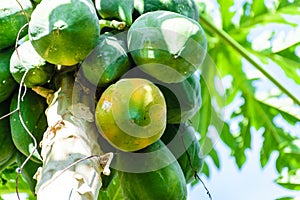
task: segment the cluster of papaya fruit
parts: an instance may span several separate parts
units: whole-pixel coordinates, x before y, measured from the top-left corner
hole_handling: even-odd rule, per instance
[[[195,179],[195,174],[200,172],[203,162],[196,131],[188,122],[201,107],[200,77],[198,69],[204,60],[206,52],[206,41],[205,34],[198,21],[199,16],[195,0],[93,0],[0,0],[0,117],[15,110],[20,110],[0,120],[0,150],[1,154],[0,170],[17,159],[20,163],[33,152],[34,143],[28,132],[32,133],[39,143],[47,127],[45,112],[47,104],[44,98],[34,92],[34,88],[40,86],[55,90],[54,79],[63,67],[75,69],[74,74],[83,76],[87,87],[96,87],[99,93],[95,95],[95,123],[99,132],[99,142],[103,151],[119,152],[115,166],[123,193],[125,199],[187,199],[187,185]],[[28,169],[22,170],[33,191],[35,182],[32,178],[34,171],[43,163],[37,150],[31,158]],[[17,88],[23,83],[27,89],[24,97]],[[110,175],[108,183],[116,176]],[[109,187],[109,184],[103,184],[103,188]]]

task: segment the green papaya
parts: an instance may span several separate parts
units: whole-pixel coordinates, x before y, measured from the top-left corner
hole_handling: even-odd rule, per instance
[[[139,12],[137,13],[142,14],[148,12],[160,10],[165,10],[175,12],[186,16],[197,21],[198,21],[199,17],[199,15],[196,3],[192,0],[170,0],[166,1],[158,0],[134,0],[134,8]]]
[[[35,50],[32,45],[30,41],[26,41],[20,45],[14,52],[11,57],[10,62],[10,72],[16,81],[20,84],[23,77],[26,71],[28,71],[24,80],[24,84],[29,88],[36,86],[43,85],[51,80],[53,73],[54,75],[55,66],[52,64],[46,62]]]
[[[0,165],[1,166],[5,165],[14,155],[16,151],[16,149],[12,140],[10,127],[9,118],[10,117],[7,117],[0,120]],[[0,117],[1,117],[9,113],[10,99],[8,99],[0,103]]]
[[[28,129],[33,135],[36,139],[38,145],[42,139],[43,135],[47,128],[47,122],[45,114],[45,111],[47,107],[47,104],[45,99],[28,88],[25,95],[20,102],[20,108],[19,112],[16,112],[10,115],[10,125],[12,137],[14,143],[17,149],[26,156],[29,156],[32,151],[33,151],[34,143],[32,139],[26,130],[23,126],[20,119],[19,114],[20,113],[25,124]],[[11,112],[17,108],[18,100],[18,91],[16,91],[13,96],[11,101],[10,108]],[[34,161],[40,163],[41,159],[38,152],[39,148],[38,149],[31,158]]]
[[[136,152],[135,153],[143,155],[141,157],[129,156],[120,159],[121,168],[124,165],[131,165],[131,171],[126,171],[118,170],[118,174],[120,179],[120,183],[125,199],[132,200],[154,200],[158,199],[169,200],[185,200],[187,197],[187,189],[185,179],[182,171],[178,163],[170,151],[166,147],[160,140],[143,149]],[[161,168],[157,166],[161,164]]]
[[[106,86],[111,83],[115,81],[122,75],[129,70],[131,66],[131,62],[127,54],[126,41],[124,41],[119,37],[121,34],[115,36],[111,34],[101,34],[99,40],[99,42],[95,49],[88,55],[81,65],[81,69],[85,78],[94,85],[102,86]]]
[[[17,83],[14,79],[10,72],[10,59],[12,54],[14,50],[13,48],[7,48],[9,49],[0,50],[0,103],[4,101],[9,98],[17,86],[18,85]]]
[[[202,100],[201,98],[200,75],[196,72],[183,81],[178,83],[163,84],[158,86],[164,95],[166,101],[167,107],[167,122],[170,124],[178,124],[186,121],[195,115],[195,114],[200,108]]]
[[[198,140],[196,136],[196,130],[191,126],[183,123],[176,125],[168,124],[166,129],[161,139],[165,143],[172,153],[176,158],[184,174],[185,179],[187,184],[195,180],[195,174],[201,172],[204,162],[202,153],[200,145]]]
[[[19,0],[19,2],[10,0],[1,0],[0,3],[0,50],[6,48],[15,44],[19,30],[27,23],[27,19],[23,12],[22,7],[18,4],[20,3],[22,6],[28,18],[31,15],[33,8],[31,3],[30,0]],[[25,29],[20,33],[20,37],[22,37],[27,34],[27,28],[23,28]]]
[[[95,0],[95,6],[100,16],[104,19],[117,19],[126,22],[127,25],[131,25],[132,23],[132,16],[134,8],[134,0],[112,0],[114,1],[108,0]]]
[[[162,82],[170,83],[181,82],[194,73],[201,65],[206,55],[207,46],[205,33],[199,23],[183,15],[169,11],[152,11],[144,14],[137,18],[129,29],[128,34],[128,49],[136,65],[145,72]]]
[[[24,166],[21,171],[22,175],[26,181],[32,193],[35,194],[35,187],[37,182],[34,178],[34,174],[35,175],[39,167],[41,167],[41,164],[31,161],[33,160],[28,160],[26,164]],[[18,151],[17,154],[17,158],[16,156],[17,163],[19,167],[23,164],[27,157],[25,155]]]
[[[48,62],[53,64],[70,66],[81,62],[97,45],[100,32],[99,20],[95,9],[93,3],[89,0],[42,0],[33,11],[29,25],[29,32],[30,40],[37,53]]]

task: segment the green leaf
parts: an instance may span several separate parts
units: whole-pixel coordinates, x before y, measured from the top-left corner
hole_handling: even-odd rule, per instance
[[[204,161],[203,166],[201,173],[205,174],[207,176],[205,177],[210,177],[210,171],[207,163],[205,162],[207,161]]]
[[[295,198],[291,197],[284,197],[280,198],[275,199],[277,200],[295,200]]]
[[[252,6],[251,9],[251,15],[253,18],[260,15],[265,13],[269,11],[268,10],[265,4],[265,0],[253,0]]]
[[[17,174],[16,170],[18,166],[17,163],[15,163],[9,166],[4,170],[0,173],[0,195],[9,194],[15,195],[16,197],[16,180]],[[18,189],[19,193],[24,193],[28,195],[27,198],[27,200],[31,200],[36,199],[36,198],[31,191],[30,188],[23,177],[21,175],[18,179]]]
[[[289,189],[296,190],[300,190],[300,169],[296,170],[290,171],[286,174],[282,175],[277,179],[276,178],[276,183],[277,183],[283,187]]]
[[[223,24],[223,28],[224,30],[228,30],[232,28],[233,28],[232,19],[235,14],[235,12],[231,10],[232,6],[234,6],[234,0],[218,0],[218,1],[220,8],[222,16]]]
[[[121,187],[119,182],[119,178],[116,174],[112,181],[109,185],[106,191],[104,191],[100,190],[98,200],[122,200],[124,199]]]

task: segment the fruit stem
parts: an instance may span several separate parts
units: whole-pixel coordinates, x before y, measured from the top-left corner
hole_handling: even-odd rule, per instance
[[[45,98],[46,98],[47,104],[49,105],[52,101],[54,97],[54,91],[40,86],[36,86],[32,88],[32,90],[41,96]]]
[[[106,27],[115,29],[119,30],[123,30],[126,26],[126,23],[124,22],[120,22],[115,20],[111,20],[110,22],[110,20],[100,19],[99,22],[100,28],[102,31],[102,28]]]
[[[200,24],[203,25],[209,30],[213,33],[215,33],[221,39],[229,45],[243,57],[258,70],[272,82],[284,93],[293,100],[296,104],[300,105],[300,100],[295,96],[287,89],[276,79],[269,74],[264,68],[264,67],[255,61],[255,60],[250,53],[227,33],[223,30],[219,29],[212,24],[209,20],[205,19],[205,17],[200,17]]]

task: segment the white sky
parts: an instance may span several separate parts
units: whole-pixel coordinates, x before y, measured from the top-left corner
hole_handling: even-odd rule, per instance
[[[202,177],[212,196],[213,200],[274,200],[277,198],[288,196],[300,198],[300,191],[293,191],[287,190],[277,185],[274,181],[277,177],[275,166],[276,155],[272,154],[270,161],[264,169],[261,170],[259,158],[259,151],[262,142],[261,138],[261,134],[257,133],[258,134],[252,134],[253,139],[252,144],[253,149],[247,152],[247,160],[240,172],[236,166],[234,159],[230,155],[230,150],[221,142],[217,143],[216,148],[220,156],[221,164],[221,169],[217,170],[214,166],[211,160],[207,159],[210,166],[211,174],[210,179],[206,179],[203,175]],[[207,195],[201,184],[198,184],[197,186],[189,191],[189,196],[188,200],[209,200]]]

